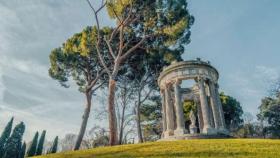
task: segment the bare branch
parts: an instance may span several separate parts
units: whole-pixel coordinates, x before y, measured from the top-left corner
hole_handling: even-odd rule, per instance
[[[106,71],[108,75],[111,75],[110,71],[106,64],[102,55],[101,56],[100,46],[101,40],[100,42],[101,38],[100,31],[100,27],[98,15],[98,12],[105,7],[106,3],[102,4],[101,7],[99,9],[95,10],[90,1],[88,0],[87,1],[92,10],[94,14],[95,19],[97,27],[97,37],[96,48],[98,56],[99,59],[102,65]],[[105,1],[102,0],[102,3]]]
[[[119,44],[119,48],[118,52],[117,57],[120,57],[122,55],[124,43],[124,28],[123,24],[120,28],[119,39],[120,40]]]
[[[88,3],[90,7],[95,14],[98,14],[99,10],[100,11],[106,6],[107,2],[107,0],[104,4],[104,0],[102,0],[101,5],[97,10],[93,7],[90,1],[91,0],[87,0]]]
[[[102,82],[97,86],[93,89],[92,88],[92,92],[96,91],[96,90],[105,84],[105,81]]]
[[[148,93],[146,94],[145,98],[142,99],[140,103],[140,105],[146,101],[146,100],[150,95],[153,90],[154,89],[150,89]]]
[[[111,46],[109,41],[105,39],[105,41],[108,47],[109,51],[109,52],[115,61],[116,57]]]
[[[98,13],[100,11],[106,6],[107,2],[107,0],[104,4],[104,0],[102,0],[102,2],[100,8],[95,12]]]
[[[119,24],[113,31],[111,34],[109,41],[110,42],[111,42],[117,33],[121,25]]]
[[[131,2],[130,5],[129,11],[127,17],[123,22],[124,25],[127,25],[130,20],[130,19],[132,15],[132,9],[133,11],[132,7],[133,9]]]
[[[89,89],[93,88],[94,85],[95,87],[95,85],[99,79],[105,72],[105,70],[102,70],[99,75],[99,73],[98,73],[95,79],[91,81],[91,83],[86,87]]]

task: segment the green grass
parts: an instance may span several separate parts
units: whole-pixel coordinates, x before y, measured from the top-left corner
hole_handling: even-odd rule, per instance
[[[199,140],[187,140],[181,141],[159,142],[146,143],[142,144],[126,145],[110,147],[103,147],[87,150],[74,151],[50,155],[46,156],[38,157],[36,158],[135,158],[133,157],[142,158],[167,158],[171,157],[176,158],[180,157],[195,158],[261,158],[280,158],[280,140],[253,139],[201,139]]]

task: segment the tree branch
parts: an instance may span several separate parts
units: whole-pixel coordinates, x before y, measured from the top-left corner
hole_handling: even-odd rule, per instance
[[[134,51],[135,50],[145,42],[145,40],[152,36],[153,35],[148,35],[144,37],[138,42],[138,43],[128,50],[125,54],[121,56],[121,61],[123,61],[131,55]]]
[[[108,75],[111,75],[110,71],[106,64],[102,55],[101,56],[100,45],[101,41],[99,40],[101,39],[100,34],[100,27],[98,15],[98,12],[105,7],[106,3],[106,1],[104,4],[104,1],[102,0],[102,3],[103,3],[100,8],[96,10],[94,8],[89,0],[87,0],[88,3],[92,10],[94,14],[97,27],[97,37],[98,35],[97,39],[96,46],[98,57],[102,65],[106,71]]]
[[[109,41],[105,39],[105,41],[108,47],[110,55],[112,56],[115,61],[116,57],[111,46]]]
[[[106,70],[102,70],[100,74],[98,73],[95,79],[91,81],[91,82],[87,87],[88,89],[92,89],[99,79],[105,72],[104,71]]]

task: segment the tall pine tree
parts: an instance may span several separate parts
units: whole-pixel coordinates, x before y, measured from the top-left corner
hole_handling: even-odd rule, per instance
[[[27,152],[27,155],[28,157],[35,156],[37,148],[38,140],[39,133],[37,132],[36,132],[34,137],[33,138],[32,142]]]
[[[45,139],[46,131],[44,130],[41,135],[39,140],[36,152],[36,155],[42,155],[44,143]]]
[[[25,157],[26,147],[26,143],[24,142],[19,153],[19,157],[17,158],[24,158]]]
[[[25,130],[25,126],[23,122],[19,123],[14,129],[12,134],[7,141],[6,145],[5,145],[3,158],[17,158],[19,157],[22,146],[22,140],[23,134]]]
[[[1,158],[3,157],[5,145],[7,141],[10,136],[12,130],[12,126],[14,118],[11,118],[11,119],[6,126],[3,132],[2,133],[1,137],[0,138],[0,158]]]
[[[55,153],[57,152],[58,142],[58,136],[56,136],[52,145],[48,152],[47,151],[48,154]]]

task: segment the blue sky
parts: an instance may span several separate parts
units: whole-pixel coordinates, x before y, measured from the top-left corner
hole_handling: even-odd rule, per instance
[[[59,46],[69,37],[75,33],[81,31],[85,26],[92,25],[94,20],[85,0],[27,0],[23,1],[13,0],[0,0],[0,131],[11,116],[15,116],[17,122],[21,120],[27,124],[26,140],[30,139],[36,130],[48,129],[48,139],[52,139],[56,135],[62,136],[66,133],[77,133],[81,121],[84,99],[75,86],[68,89],[62,87],[48,76],[49,61],[48,56],[52,49]],[[197,57],[210,61],[220,71],[220,89],[240,101],[245,111],[256,114],[258,106],[262,97],[268,94],[268,88],[280,75],[280,67],[279,63],[280,55],[280,45],[279,41],[280,33],[280,1],[274,0],[202,0],[189,0],[190,12],[195,16],[196,20],[192,28],[192,41],[186,48],[184,59],[193,59]],[[102,16],[102,25],[111,25],[107,17]],[[92,117],[88,127],[94,126],[98,121]],[[95,108],[100,105],[94,105]]]

